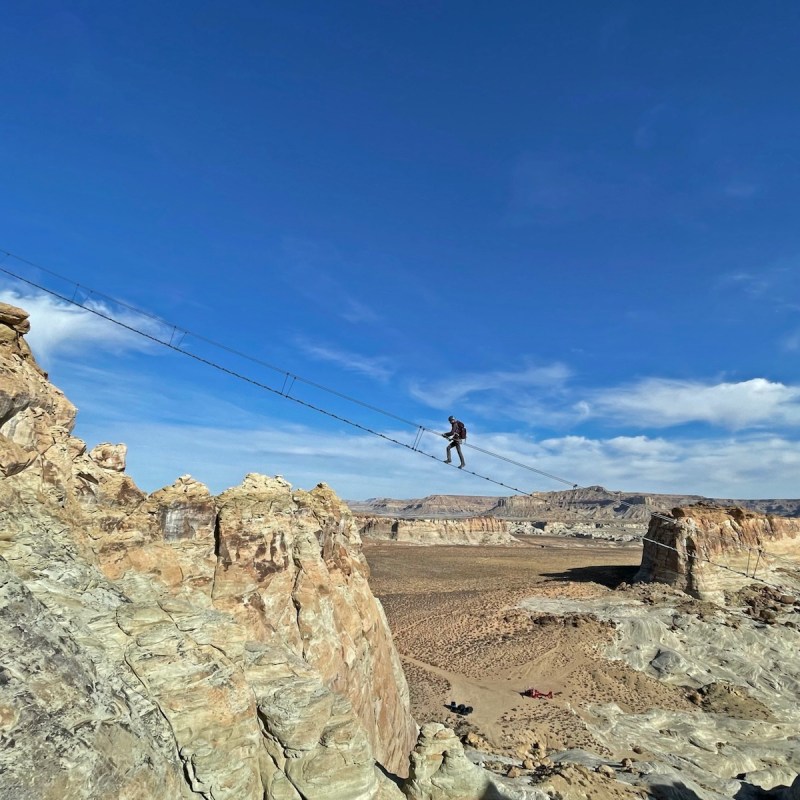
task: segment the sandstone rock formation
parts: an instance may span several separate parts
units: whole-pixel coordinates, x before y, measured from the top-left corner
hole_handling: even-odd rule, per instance
[[[535,492],[530,495],[512,496],[498,499],[497,506],[492,510],[491,514],[508,519],[532,519],[555,522],[584,522],[590,520],[610,520],[647,521],[653,508],[658,507],[658,499],[643,495],[627,495],[620,493],[609,492],[599,485],[563,491],[549,492]]]
[[[480,515],[488,512],[497,505],[498,498],[490,496],[454,495],[430,495],[422,499],[403,500],[388,498],[374,498],[363,501],[347,501],[348,506],[354,511],[368,516],[385,516],[409,519],[420,518],[454,518]]]
[[[216,498],[188,475],[148,497],[125,473],[125,446],[104,444],[90,450],[71,434],[76,411],[35,363],[24,341],[26,313],[0,304],[0,714],[0,796],[17,800],[149,798],[387,800],[401,794],[375,765],[404,774],[417,731],[409,712],[408,691],[381,607],[368,588],[368,571],[350,512],[327,486],[296,492],[283,479],[249,475],[242,485]]]
[[[504,782],[471,762],[465,754],[463,746],[452,730],[438,723],[426,723],[422,728],[415,748],[411,755],[411,767],[409,777],[403,790],[409,800],[545,800],[550,796],[536,789],[516,785],[512,782]]]
[[[475,516],[487,516],[516,522],[561,523],[571,525],[614,523],[627,525],[639,523],[646,526],[653,511],[666,512],[675,507],[705,502],[720,506],[736,506],[775,516],[800,517],[800,499],[772,499],[738,500],[706,498],[696,495],[676,495],[645,493],[614,492],[597,485],[561,491],[543,492],[505,497],[449,495],[432,495],[421,499],[403,500],[387,498],[377,498],[361,501],[348,501],[348,506],[355,512],[363,516],[377,516],[407,519],[452,519]]]
[[[645,538],[641,566],[634,580],[641,581],[657,581],[671,585],[699,598],[720,601],[725,590],[731,591],[753,581],[746,576],[753,576],[779,584],[786,579],[800,577],[800,519],[769,516],[739,508],[727,508],[699,504],[673,510],[672,518],[663,516],[653,517]]]
[[[472,517],[457,519],[394,519],[383,517],[368,517],[355,514],[361,537],[373,540],[387,540],[419,545],[479,545],[498,544],[509,545],[515,543],[508,522],[490,517]]]
[[[118,472],[124,472],[126,464],[127,447],[123,444],[100,443],[89,452],[89,457],[100,467]]]
[[[668,707],[655,703],[650,708],[635,710],[619,698],[602,694],[580,711],[593,736],[619,761],[633,753],[638,769],[646,762],[635,783],[651,788],[653,797],[696,797],[702,800],[722,800],[735,797],[782,798],[791,796],[785,786],[799,783],[800,753],[797,746],[800,712],[796,700],[800,679],[800,661],[796,656],[800,637],[791,620],[798,615],[793,605],[786,605],[776,624],[768,626],[743,614],[737,602],[724,607],[690,598],[676,589],[650,583],[619,589],[614,595],[589,599],[537,598],[525,601],[523,606],[538,615],[590,615],[613,626],[613,639],[597,651],[599,664],[604,658],[623,663],[665,684],[682,688],[695,708]],[[691,794],[678,792],[680,786],[691,787]],[[574,751],[567,760],[579,761]]]
[[[405,791],[409,800],[442,800],[446,798],[482,798],[487,796],[491,784],[487,774],[471,763],[466,757],[461,743],[451,730],[438,723],[428,723],[422,727],[417,745],[411,755],[411,768],[408,782]]]

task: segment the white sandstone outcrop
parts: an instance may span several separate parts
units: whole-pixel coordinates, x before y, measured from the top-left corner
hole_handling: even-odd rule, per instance
[[[664,515],[653,517],[643,543],[642,563],[634,580],[666,583],[699,598],[722,602],[725,591],[733,591],[750,582],[748,574],[780,585],[788,576],[780,571],[787,565],[797,574],[800,569],[800,518],[775,517],[739,508],[727,508],[698,504],[693,506],[672,509],[672,520]]]
[[[509,522],[489,517],[472,517],[457,519],[394,519],[383,517],[367,517],[356,515],[361,536],[366,539],[375,540],[394,541],[418,545],[487,545],[492,544],[513,545],[515,541],[510,531]]]
[[[535,598],[521,604],[535,615],[590,615],[614,625],[614,639],[597,657],[617,660],[666,684],[683,687],[698,709],[691,711],[654,708],[638,713],[626,711],[612,698],[599,698],[597,703],[580,711],[594,738],[619,760],[634,747],[648,759],[639,779],[639,785],[663,787],[663,796],[689,797],[678,793],[679,786],[692,787],[693,797],[714,800],[742,796],[778,799],[791,796],[780,790],[768,794],[774,787],[800,783],[800,751],[796,745],[800,714],[796,701],[800,685],[800,661],[796,658],[800,635],[794,626],[795,606],[786,604],[774,625],[766,625],[733,605],[729,608],[698,602],[677,590],[661,586],[639,586],[620,591],[616,596],[584,600]],[[674,796],[665,789],[675,786]]]
[[[375,765],[404,775],[417,730],[409,712],[408,691],[381,607],[368,588],[368,572],[351,514],[324,484],[309,492],[294,491],[284,480],[252,475],[217,499],[189,475],[148,496],[124,473],[125,446],[104,444],[88,452],[84,443],[71,435],[76,410],[35,363],[23,339],[27,314],[0,304],[0,653],[0,796],[24,800],[205,798],[209,800],[392,800],[401,794]]]
[[[458,800],[466,798],[485,798],[490,789],[491,784],[487,773],[470,762],[465,756],[463,746],[452,730],[438,723],[427,723],[422,727],[417,744],[411,755],[411,769],[405,792],[409,800]]]
[[[550,794],[512,780],[507,781],[471,762],[465,753],[462,743],[452,730],[439,723],[431,722],[422,726],[416,746],[411,755],[411,765],[409,777],[403,788],[408,800],[547,800]]]

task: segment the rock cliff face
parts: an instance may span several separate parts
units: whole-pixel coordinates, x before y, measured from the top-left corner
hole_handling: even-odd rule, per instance
[[[489,517],[474,517],[459,519],[394,519],[383,517],[367,517],[355,515],[361,537],[373,540],[388,540],[419,545],[479,545],[496,544],[509,545],[515,543],[507,522]]]
[[[479,515],[489,511],[496,506],[498,498],[490,496],[452,495],[430,495],[422,499],[402,500],[387,498],[375,498],[363,501],[347,501],[348,506],[355,512],[370,516],[388,516],[408,519],[419,518],[453,518]]]
[[[17,800],[151,798],[376,800],[401,796],[374,763],[404,775],[417,730],[409,713],[407,686],[380,605],[368,589],[368,571],[350,512],[324,484],[309,492],[295,491],[282,479],[252,475],[217,499],[188,475],[148,497],[125,473],[125,446],[102,444],[90,451],[71,432],[77,411],[37,366],[22,336],[28,328],[26,312],[0,304],[0,796]]]
[[[532,519],[555,522],[578,522],[592,520],[610,520],[647,521],[652,510],[659,506],[659,498],[642,495],[634,495],[609,492],[599,485],[582,488],[553,492],[539,492],[529,495],[498,498],[498,502],[491,512],[495,516],[510,519]]]
[[[725,590],[735,590],[750,582],[741,572],[781,585],[782,571],[788,569],[797,576],[799,568],[781,559],[788,557],[796,564],[800,563],[800,519],[768,516],[739,508],[727,508],[698,504],[693,506],[672,509],[673,519],[653,516],[643,544],[642,563],[635,580],[667,583],[702,599],[720,600]]]
[[[378,498],[361,501],[348,501],[348,506],[355,512],[364,516],[379,516],[409,519],[426,518],[458,518],[482,515],[513,521],[564,523],[571,526],[594,522],[599,523],[647,524],[653,511],[667,513],[670,508],[704,502],[722,506],[736,506],[771,515],[789,517],[800,517],[800,499],[778,499],[738,500],[706,498],[696,495],[676,495],[611,492],[598,485],[562,491],[543,492],[505,497],[449,495],[432,495],[421,499],[405,500]]]

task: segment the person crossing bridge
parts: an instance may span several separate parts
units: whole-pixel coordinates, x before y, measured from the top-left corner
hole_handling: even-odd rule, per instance
[[[451,431],[442,434],[442,436],[451,440],[446,449],[446,456],[445,463],[451,463],[451,449],[455,448],[460,460],[459,470],[465,466],[465,462],[461,448],[461,442],[467,439],[466,427],[462,422],[451,415],[448,420],[451,424]]]

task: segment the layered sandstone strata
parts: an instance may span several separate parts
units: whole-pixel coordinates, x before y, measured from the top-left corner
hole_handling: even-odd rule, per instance
[[[642,562],[635,580],[667,583],[702,599],[720,600],[725,590],[735,590],[753,581],[753,577],[779,584],[783,581],[793,584],[800,575],[800,519],[765,515],[739,508],[727,508],[699,504],[673,509],[671,516],[661,515],[653,517],[643,543]]]
[[[491,496],[453,495],[430,495],[423,498],[407,500],[387,498],[374,498],[363,501],[348,501],[349,507],[355,512],[367,516],[385,516],[410,519],[417,518],[452,518],[482,515],[495,507],[499,498]]]
[[[360,501],[348,501],[349,508],[363,516],[379,516],[408,519],[427,518],[446,518],[451,519],[474,516],[489,516],[517,522],[564,523],[571,526],[590,523],[647,524],[652,512],[667,512],[674,507],[706,502],[721,506],[738,506],[766,514],[790,517],[800,516],[800,499],[771,499],[741,500],[706,498],[696,495],[678,495],[612,492],[598,485],[561,491],[543,492],[507,497],[444,495],[433,495],[419,499],[403,500],[387,498],[376,498]]]
[[[643,495],[626,495],[607,491],[600,485],[563,491],[549,492],[536,492],[529,495],[522,495],[500,498],[491,513],[496,516],[509,519],[532,519],[544,521],[578,522],[590,520],[621,520],[632,521],[647,520],[653,508],[658,507],[658,499]]]
[[[148,496],[125,473],[125,446],[102,444],[90,451],[72,433],[76,410],[37,366],[23,338],[28,326],[25,311],[0,304],[0,654],[0,796],[17,800],[151,798],[376,800],[401,796],[375,765],[404,774],[417,729],[409,713],[407,688],[380,604],[368,590],[368,571],[350,512],[327,486],[298,492],[282,479],[249,474],[242,485],[217,497],[188,476]]]
[[[499,544],[506,545],[515,543],[508,522],[488,517],[471,517],[460,519],[394,519],[383,517],[367,517],[355,515],[361,536],[373,540],[388,540],[419,545],[478,545]]]

